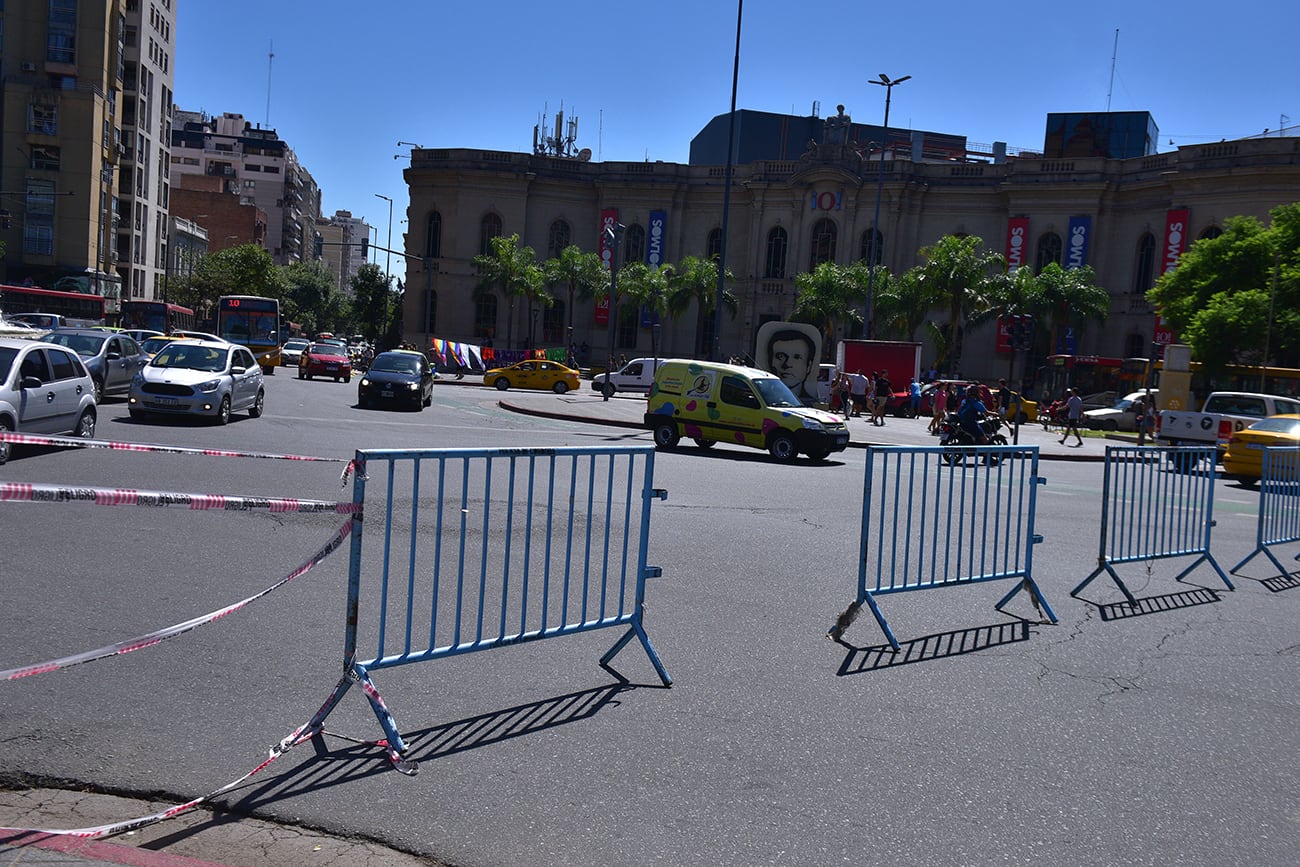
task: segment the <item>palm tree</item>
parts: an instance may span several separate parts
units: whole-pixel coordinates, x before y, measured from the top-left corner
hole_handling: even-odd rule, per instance
[[[912,268],[897,276],[891,276],[881,266],[877,266],[877,288],[874,300],[874,322],[888,333],[900,335],[903,340],[914,341],[916,333],[923,325],[928,327],[929,335],[936,345],[942,345],[942,333],[929,314],[945,300],[930,291],[933,285],[922,279],[920,268]],[[885,278],[882,285],[881,277],[882,273]]]
[[[982,249],[984,241],[976,236],[949,236],[942,237],[935,245],[922,248],[920,253],[924,261],[917,275],[925,284],[925,292],[942,299],[947,306],[948,317],[943,326],[946,365],[951,372],[959,369],[964,329],[968,318],[979,320],[990,315],[990,292],[996,284],[995,270],[1004,269],[1003,257],[994,251]]]
[[[655,269],[641,261],[625,264],[620,270],[618,277],[620,292],[624,298],[634,303],[623,308],[620,315],[624,318],[638,315],[641,309],[650,311],[656,320],[667,315],[670,286],[673,267],[667,264]],[[652,352],[656,359],[659,354],[657,330],[652,330]]]
[[[845,267],[826,260],[811,271],[798,274],[795,278],[797,297],[793,316],[795,320],[817,325],[822,331],[823,355],[828,354],[833,343],[834,330],[837,323],[861,324],[864,320],[866,266],[859,263]]]
[[[595,297],[603,290],[608,292],[609,274],[597,253],[585,253],[574,244],[562,249],[557,257],[546,261],[543,265],[545,280],[549,285],[564,285],[568,291],[565,311],[566,321],[566,341],[572,341],[575,297],[585,300]]]
[[[697,305],[696,339],[694,353],[697,357],[705,357],[710,353],[701,347],[705,317],[715,311],[718,282],[718,269],[716,261],[710,258],[701,259],[693,256],[685,256],[677,264],[670,278],[667,308],[669,315],[675,319],[688,310],[694,301]],[[734,316],[740,306],[738,300],[732,291],[724,286],[722,297],[723,308]],[[727,271],[724,279],[729,282],[734,280],[733,272]]]
[[[1110,309],[1110,295],[1108,291],[1096,285],[1096,274],[1089,265],[1066,270],[1056,263],[1051,263],[1036,277],[1039,288],[1041,309],[1046,313],[1053,349],[1061,345],[1065,329],[1076,323],[1081,325],[1087,320],[1104,321]]]
[[[1030,267],[1022,266],[1017,268],[1012,268],[997,277],[989,293],[992,312],[999,317],[1006,317],[1042,314],[1044,307],[1041,283]],[[1008,379],[1013,378],[1016,353],[1014,347],[1008,362]],[[1031,352],[1033,347],[1027,347]]]
[[[535,297],[540,290],[543,280],[541,267],[535,263],[535,251],[529,246],[519,247],[519,234],[507,236],[496,236],[489,241],[490,253],[473,256],[472,260],[481,278],[476,288],[476,293],[499,288],[510,301],[510,310],[508,320],[507,345],[512,345],[515,302],[519,296]]]

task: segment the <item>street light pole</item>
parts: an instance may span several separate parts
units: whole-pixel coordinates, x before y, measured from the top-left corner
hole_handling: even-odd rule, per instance
[[[880,209],[883,190],[885,153],[889,136],[888,123],[892,91],[892,87],[911,79],[908,75],[892,80],[884,73],[879,73],[879,80],[871,79],[869,83],[886,87],[886,97],[883,130],[870,251],[867,294],[865,307],[864,330],[864,337],[870,339],[872,332],[874,274],[878,256],[877,242],[882,236],[880,229]]]
[[[608,310],[608,357],[605,386],[602,390],[603,399],[608,401],[611,393],[610,377],[614,370],[614,359],[616,327],[617,292],[617,276],[619,265],[619,250],[625,228],[624,224],[615,222],[613,226],[607,226],[603,232],[606,245],[610,252],[610,290]]]
[[[386,248],[386,266],[385,273],[386,279],[381,328],[381,336],[387,333],[387,317],[390,301],[389,294],[391,290],[391,241],[392,219],[393,199],[382,194],[374,194],[379,198],[388,202],[388,223]]]
[[[715,301],[713,332],[709,357],[715,361],[722,361],[720,338],[723,320],[723,300],[725,292],[726,268],[726,255],[728,243],[728,229],[730,197],[734,168],[734,147],[740,46],[743,11],[743,0],[738,0],[730,117],[726,164],[724,178],[723,205],[721,219],[721,246],[717,263],[718,273]]]

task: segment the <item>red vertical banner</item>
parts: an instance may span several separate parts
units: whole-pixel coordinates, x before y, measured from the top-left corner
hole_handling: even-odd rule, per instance
[[[614,257],[615,250],[607,244],[605,229],[613,229],[618,220],[618,209],[602,209],[600,219],[600,225],[598,233],[598,251],[602,262],[606,268],[610,270]],[[606,298],[597,302],[594,309],[594,323],[600,325],[609,325],[610,298]]]
[[[1011,326],[1014,320],[1009,316],[999,316],[997,320],[997,326],[995,340],[995,352],[999,354],[1008,354],[1012,351]]]
[[[1162,249],[1161,274],[1174,270],[1177,266],[1179,258],[1186,249],[1187,230],[1189,222],[1189,209],[1171,209],[1167,212],[1166,227]],[[1162,316],[1157,315],[1152,338],[1153,343],[1165,345],[1175,342],[1176,336],[1165,322]]]
[[[1028,217],[1011,217],[1008,222],[1008,227],[1005,256],[1009,270],[1027,264],[1027,253],[1029,222]]]

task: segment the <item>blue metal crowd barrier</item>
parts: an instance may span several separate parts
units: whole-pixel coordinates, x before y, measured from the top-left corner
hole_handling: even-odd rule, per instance
[[[1268,557],[1283,576],[1291,574],[1269,548],[1274,545],[1300,541],[1300,448],[1284,447],[1267,447],[1263,453],[1256,549],[1230,570],[1234,575],[1260,552]],[[1294,558],[1300,561],[1300,552]]]
[[[994,607],[999,609],[1023,589],[1054,624],[1058,620],[1032,576],[1033,546],[1043,540],[1034,531],[1037,486],[1046,482],[1038,474],[1039,448],[1015,446],[945,447],[870,447],[867,451],[856,598],[828,634],[838,640],[865,602],[894,650],[901,648],[874,598],[879,595],[1008,579],[1020,580]]]
[[[1076,596],[1103,572],[1109,575],[1131,604],[1138,602],[1113,567],[1117,564],[1193,555],[1198,557],[1174,579],[1181,580],[1202,562],[1209,562],[1230,590],[1235,588],[1210,552],[1215,476],[1215,447],[1181,447],[1107,446],[1105,455],[1098,567],[1070,593]]]
[[[627,631],[600,660],[604,666],[636,636],[665,686],[672,683],[642,625],[646,578],[659,576],[660,568],[646,564],[652,500],[666,498],[666,492],[653,488],[654,448],[648,447],[399,450],[357,451],[354,502],[364,504],[368,488],[379,487],[379,505],[365,508],[364,519],[352,536],[344,658],[345,681],[311,722],[319,726],[354,681],[360,683],[386,735],[388,747],[399,754],[407,750],[393,718],[371,681],[372,671],[540,639],[626,625]],[[375,537],[379,545],[363,545],[363,537]]]

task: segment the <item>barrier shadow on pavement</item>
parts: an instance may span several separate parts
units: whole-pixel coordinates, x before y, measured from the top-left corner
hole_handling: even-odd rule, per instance
[[[629,683],[615,683],[555,696],[404,733],[407,746],[406,758],[421,763],[488,746],[592,718],[600,711],[619,706],[618,696],[644,687]],[[389,773],[388,763],[377,760],[383,753],[375,743],[328,730],[322,738],[312,738],[316,759],[304,761],[276,777],[241,787],[242,795],[238,800],[224,801],[224,809],[251,815],[255,810],[299,795],[326,789]],[[343,746],[331,748],[327,745],[330,740],[346,742]],[[656,683],[645,686],[667,689]]]
[[[1277,593],[1283,592],[1300,588],[1300,573],[1292,573],[1282,576],[1276,576],[1266,579],[1249,579],[1252,580],[1257,580],[1266,588],[1272,592]]]
[[[1103,621],[1114,621],[1168,612],[1203,605],[1221,602],[1223,597],[1217,590],[1206,588],[1197,588],[1187,591],[1159,596],[1139,598],[1135,603],[1124,601],[1106,604],[1101,604],[1084,601],[1096,606]]]
[[[994,624],[932,634],[900,642],[898,651],[888,643],[869,646],[855,646],[841,638],[833,639],[848,651],[837,672],[837,676],[846,676],[963,655],[1027,641],[1032,633],[1030,621],[1021,619],[1015,622]]]

